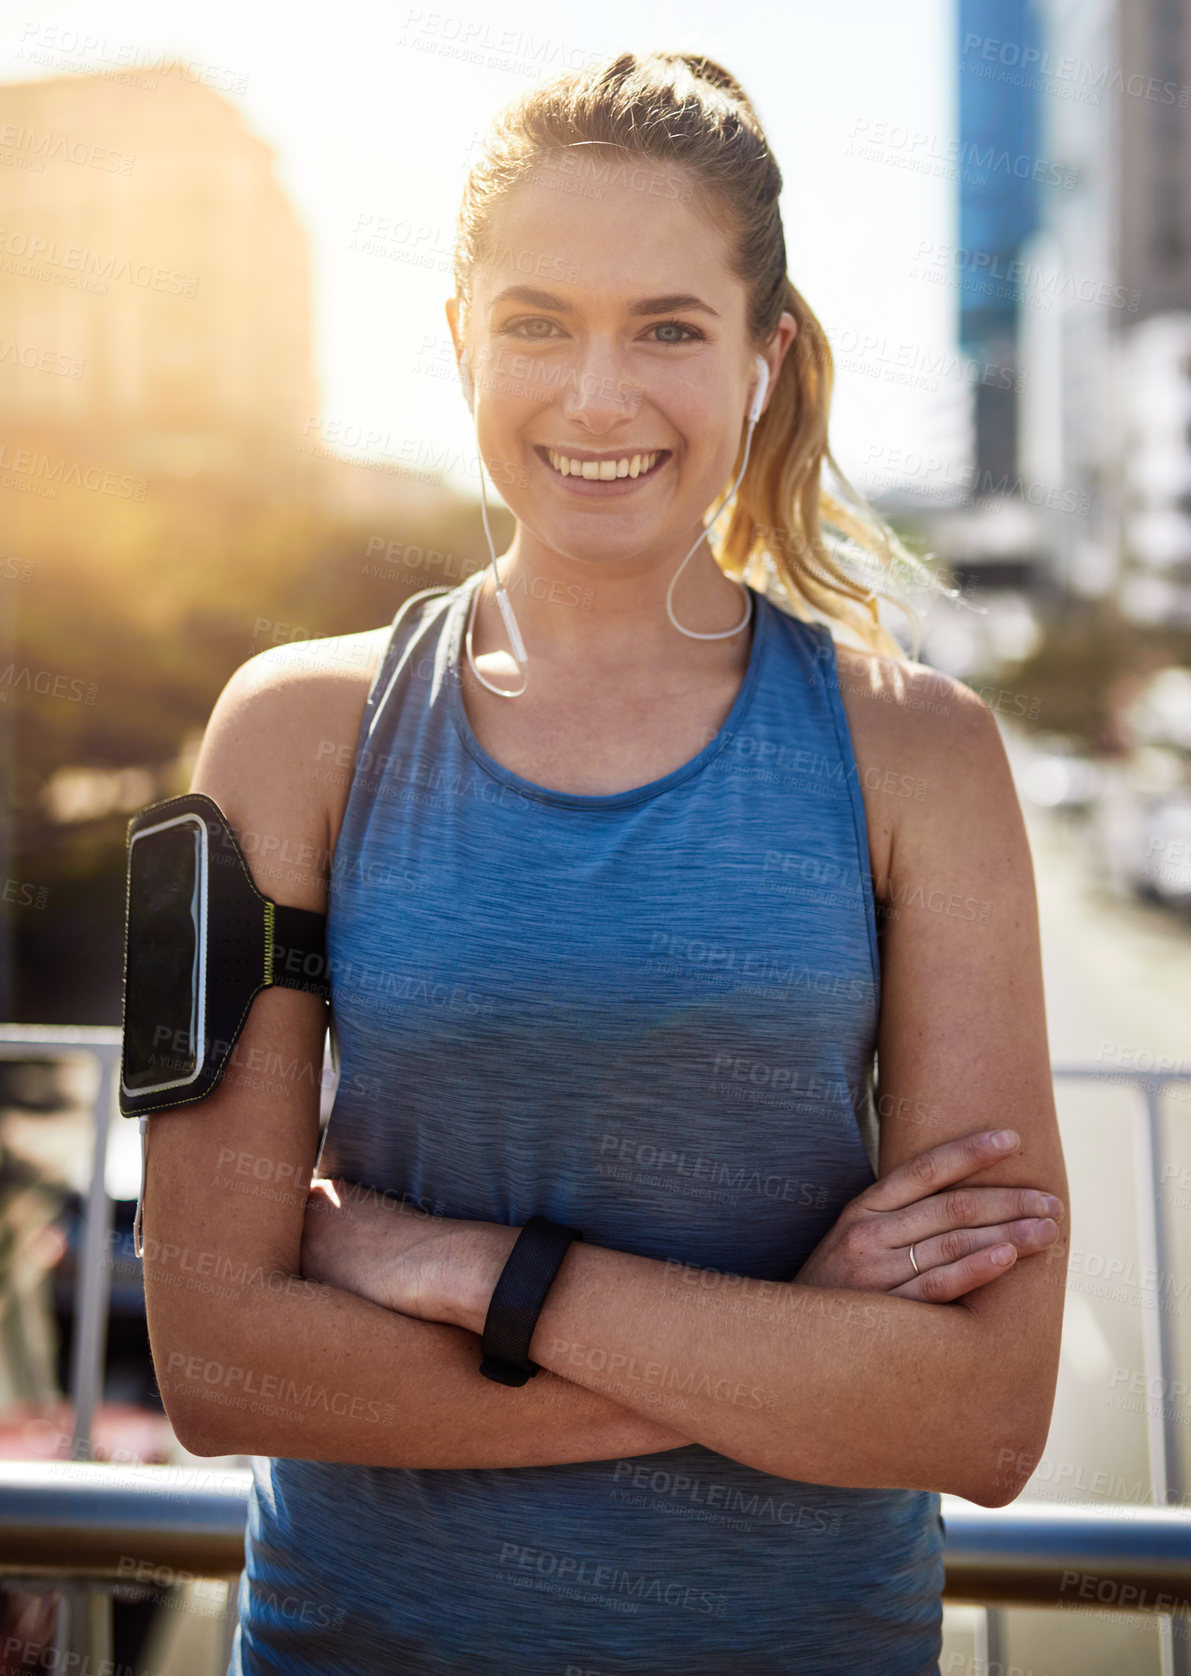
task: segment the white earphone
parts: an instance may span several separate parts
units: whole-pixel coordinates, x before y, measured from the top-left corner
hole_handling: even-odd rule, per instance
[[[729,638],[739,633],[748,625],[752,611],[752,594],[740,583],[746,595],[746,610],[741,622],[729,630],[710,633],[691,631],[676,621],[671,603],[674,587],[686,564],[735,495],[747,465],[753,430],[760,417],[768,388],[770,375],[765,359],[759,354],[753,358],[759,377],[750,402],[746,420],[748,427],[744,458],[731,491],[708,525],[703,529],[672,578],[666,597],[667,614],[675,628],[688,637],[706,640]],[[528,686],[528,667],[524,645],[506,589],[500,579],[494,545],[488,523],[482,457],[480,460],[481,510],[494,573],[496,602],[507,630],[515,659],[522,673],[522,685],[516,689],[503,689],[489,683],[476,667],[473,652],[473,627],[480,589],[474,590],[466,631],[466,650],[472,672],[484,687],[498,696],[509,697],[520,696]],[[474,382],[471,371],[469,350],[460,353],[459,366],[463,394],[469,410],[474,415]]]
[[[760,417],[769,382],[770,375],[767,363],[759,353],[754,358],[754,364],[758,371],[758,383],[752,399],[747,417],[750,424],[755,423]]]

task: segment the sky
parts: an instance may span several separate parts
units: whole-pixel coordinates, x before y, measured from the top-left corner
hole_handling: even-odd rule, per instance
[[[278,175],[312,241],[317,360],[324,436],[423,436],[434,450],[464,451],[472,435],[454,369],[443,305],[451,292],[450,245],[467,160],[486,126],[505,103],[543,76],[619,51],[657,48],[708,53],[736,75],[757,108],[784,174],[782,208],[791,277],[825,326],[838,362],[831,441],[842,467],[859,485],[922,475],[914,454],[963,452],[970,398],[955,346],[956,291],[913,277],[920,245],[955,244],[957,186],[945,155],[956,124],[954,7],[939,0],[839,0],[833,5],[711,7],[704,0],[564,9],[535,0],[504,0],[495,12],[464,0],[454,12],[401,3],[382,10],[349,0],[333,9],[301,0],[280,12],[257,0],[205,0],[201,6],[104,0],[25,0],[0,23],[0,79],[11,80],[142,64],[175,54],[232,103],[276,155]],[[939,356],[956,356],[955,371],[938,371]]]

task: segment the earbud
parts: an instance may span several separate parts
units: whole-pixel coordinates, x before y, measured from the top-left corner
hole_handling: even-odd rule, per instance
[[[759,381],[748,412],[748,421],[753,424],[759,419],[767,390],[769,381],[769,370],[767,364],[762,356],[757,355],[754,359],[759,375]]]
[[[470,411],[474,413],[474,385],[470,369],[469,353],[465,348],[460,355],[459,367],[464,397]]]

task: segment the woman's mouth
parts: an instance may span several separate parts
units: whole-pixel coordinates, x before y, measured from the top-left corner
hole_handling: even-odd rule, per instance
[[[623,454],[598,460],[585,460],[542,445],[534,445],[534,452],[553,477],[568,490],[605,496],[630,492],[635,485],[658,474],[671,456],[671,450],[627,451]]]

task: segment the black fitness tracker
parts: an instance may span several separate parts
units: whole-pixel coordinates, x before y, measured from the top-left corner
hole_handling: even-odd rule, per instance
[[[490,1300],[482,1338],[481,1373],[492,1380],[510,1386],[521,1386],[540,1369],[527,1354],[542,1306],[571,1242],[582,1237],[580,1231],[535,1214],[525,1223],[500,1274]]]
[[[258,890],[236,837],[218,804],[205,794],[192,792],[150,804],[129,821],[120,1109],[128,1117],[204,1099],[218,1086],[257,992],[274,984],[309,991],[329,1001],[324,914],[274,902]]]

